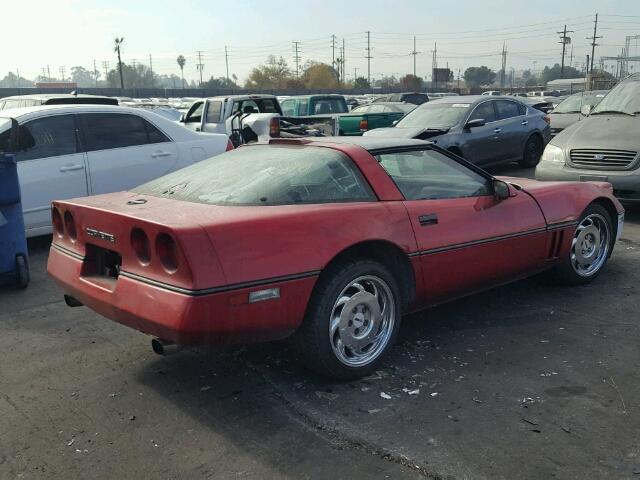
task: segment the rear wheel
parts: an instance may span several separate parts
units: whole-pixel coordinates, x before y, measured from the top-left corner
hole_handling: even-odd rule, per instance
[[[27,261],[25,255],[16,255],[16,278],[18,287],[23,289],[27,287],[30,281],[30,275]]]
[[[600,272],[608,260],[614,244],[614,231],[611,217],[605,208],[596,204],[591,204],[583,213],[576,228],[572,241],[569,253],[552,272],[557,279],[564,283],[571,284],[585,284],[591,282]]]
[[[401,304],[397,281],[385,266],[375,261],[364,259],[355,259],[334,266],[324,273],[314,292],[303,324],[294,337],[295,348],[307,367],[321,374],[338,379],[354,379],[367,375],[376,369],[396,337],[401,317]]]
[[[532,135],[526,142],[523,154],[523,158],[519,163],[521,167],[529,168],[534,167],[539,163],[540,158],[542,154],[542,149],[543,143],[540,137],[536,135]]]

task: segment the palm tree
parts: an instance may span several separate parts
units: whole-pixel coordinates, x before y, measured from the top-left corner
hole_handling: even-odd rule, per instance
[[[182,80],[181,84],[183,89],[184,89],[184,77],[183,72],[186,61],[185,57],[181,54],[177,57],[177,62],[181,70],[181,76]]]
[[[118,61],[119,73],[120,77],[121,89],[124,89],[123,72],[122,68],[121,53],[121,45],[123,44],[124,38],[122,37],[118,38],[116,37],[114,41],[114,52],[116,52],[118,57]]]

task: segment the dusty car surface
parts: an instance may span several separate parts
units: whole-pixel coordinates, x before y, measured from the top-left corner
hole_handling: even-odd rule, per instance
[[[420,106],[405,116],[393,127],[376,129],[368,131],[363,135],[370,136],[428,139],[473,163],[483,166],[508,163],[517,161],[524,167],[532,167],[536,165],[550,136],[548,120],[543,113],[528,106],[515,97],[507,97],[475,95],[476,96],[443,97]]]
[[[237,149],[126,192],[53,203],[52,216],[55,229],[47,269],[64,291],[69,306],[85,305],[109,318],[156,337],[153,348],[159,352],[172,345],[220,344],[278,339],[290,337],[305,364],[320,373],[342,379],[359,377],[375,370],[397,335],[402,314],[547,270],[558,279],[571,284],[589,283],[602,270],[622,229],[623,210],[606,183],[542,183],[527,179],[497,178],[432,144],[421,140],[341,137],[319,141],[282,139]]]
[[[595,91],[581,92],[571,95],[561,102],[547,114],[550,120],[551,132],[553,137],[569,126],[585,118],[585,116],[582,112],[583,107],[588,105],[592,108],[599,104],[608,92],[608,90],[593,90]]]
[[[640,139],[637,134],[640,121],[640,74],[634,74],[620,83],[605,96],[586,118],[570,126],[555,136],[546,148],[535,173],[538,180],[606,181],[612,184],[617,197],[626,201],[640,201]]]

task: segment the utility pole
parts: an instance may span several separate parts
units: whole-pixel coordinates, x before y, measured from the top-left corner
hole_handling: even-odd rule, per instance
[[[51,82],[50,66],[48,64],[47,66],[47,77],[49,82]]]
[[[20,75],[19,68],[16,69],[17,75],[17,88],[20,88]]]
[[[371,85],[370,74],[370,63],[372,56],[371,57],[370,36],[370,31],[367,31],[367,56],[366,54],[367,62],[367,78],[369,85]]]
[[[332,67],[335,71],[336,69],[335,51],[336,43],[336,38],[335,34],[332,34],[331,37],[332,57]]]
[[[414,34],[413,41],[413,49],[410,53],[410,55],[413,55],[413,73],[414,77],[417,76],[416,63],[416,58],[417,54],[421,53],[416,50],[416,37]]]
[[[560,40],[559,43],[562,44],[562,49],[561,72],[561,77],[564,73],[565,58],[566,46],[567,44],[571,43],[571,38],[567,36],[567,33],[574,33],[574,31],[567,31],[567,27],[565,23],[563,31],[557,32],[560,36]]]
[[[200,86],[202,89],[203,79],[203,69],[204,65],[202,62],[202,57],[203,51],[197,51],[198,59],[198,64],[196,65],[198,72],[199,70],[200,78]]]
[[[228,82],[229,80],[229,76],[228,57],[228,49],[226,45],[225,46],[225,56],[226,74],[226,78]]]
[[[597,36],[598,13],[595,14],[594,27],[593,36],[591,37],[587,37],[587,39],[592,40],[591,47],[592,45],[591,58],[591,62],[589,70],[589,73],[593,74],[595,49],[595,47],[599,45],[596,42],[597,39],[604,38],[601,36]]]
[[[342,42],[342,55],[341,53],[342,61],[341,67],[342,71],[341,76],[343,83],[346,82],[346,69],[345,67],[346,63],[346,59],[345,54],[346,56],[345,44],[345,40],[343,37]]]
[[[503,43],[503,47],[501,55],[502,57],[501,82],[500,80],[501,88],[504,88],[505,84],[506,72],[506,60],[507,54],[506,43]]]
[[[301,58],[299,54],[299,47],[301,42],[297,41],[293,41],[294,51],[294,60],[296,67],[296,79],[300,78],[299,77],[299,65]]]
[[[432,73],[431,77],[432,89],[437,89],[437,76],[436,72],[437,68],[437,43],[434,42],[434,50],[432,50]]]
[[[96,60],[94,58],[93,62],[94,68],[94,74],[95,86],[97,89],[98,83],[98,73],[96,64]]]
[[[153,55],[149,54],[149,61],[151,77],[151,86],[153,89],[154,85],[154,77],[152,60],[152,56]]]
[[[357,78],[357,72],[358,68],[356,67],[354,67],[354,83]]]
[[[107,61],[102,61],[102,67],[104,68],[105,76],[105,82],[107,81],[109,65],[109,62]]]

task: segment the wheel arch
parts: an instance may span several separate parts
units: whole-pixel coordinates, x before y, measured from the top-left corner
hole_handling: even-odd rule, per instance
[[[617,236],[617,232],[618,224],[617,220],[618,216],[618,212],[612,200],[606,197],[598,197],[591,202],[586,208],[590,205],[598,205],[602,207],[609,213],[613,231],[615,239]]]
[[[413,303],[416,293],[416,273],[407,254],[397,244],[384,240],[367,240],[352,245],[344,249],[334,256],[324,267],[320,275],[320,280],[330,268],[335,265],[353,258],[363,258],[375,260],[382,264],[390,270],[398,282],[398,287],[400,291],[403,309],[405,309]]]

